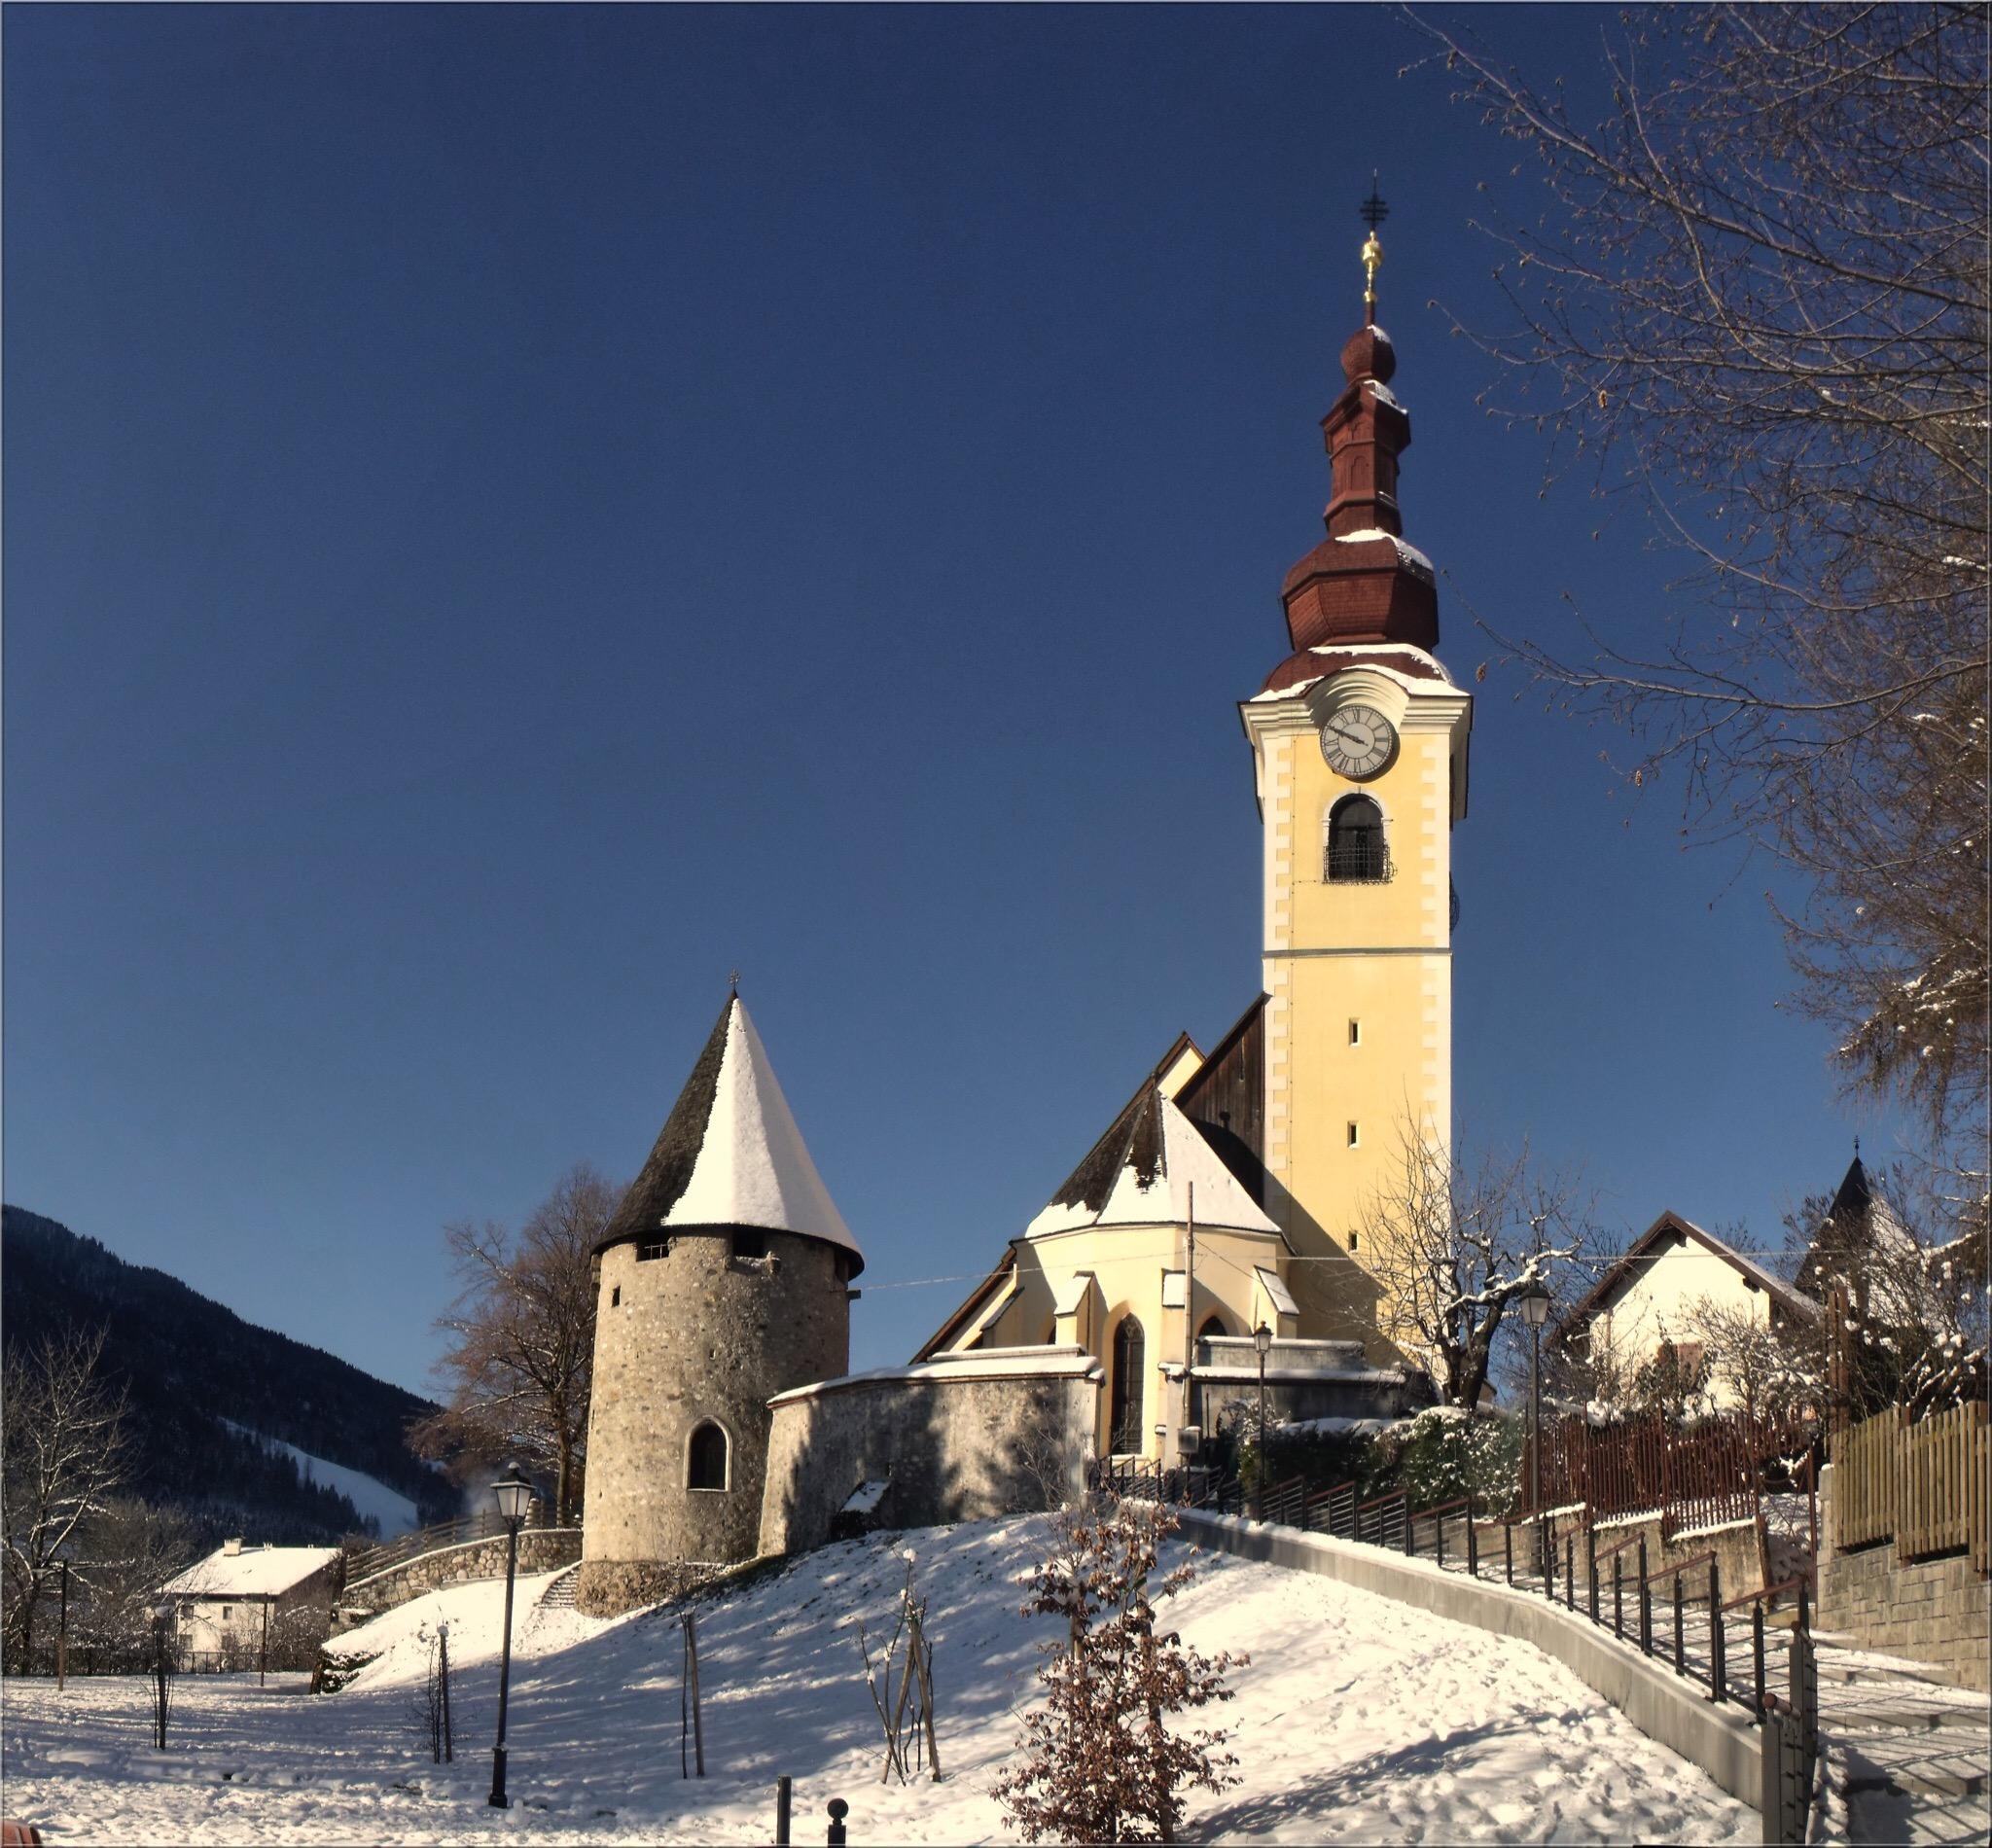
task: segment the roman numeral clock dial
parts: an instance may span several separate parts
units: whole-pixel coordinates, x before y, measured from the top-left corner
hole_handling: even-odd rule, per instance
[[[1395,757],[1398,740],[1396,730],[1387,719],[1372,707],[1352,703],[1335,710],[1323,725],[1321,740],[1324,757],[1331,767],[1344,777],[1360,782],[1379,774]]]

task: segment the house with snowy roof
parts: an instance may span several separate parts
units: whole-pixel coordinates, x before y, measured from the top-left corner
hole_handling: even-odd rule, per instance
[[[1705,1357],[1701,1332],[1711,1312],[1772,1330],[1792,1329],[1817,1322],[1822,1309],[1810,1297],[1706,1229],[1671,1211],[1664,1211],[1603,1273],[1589,1291],[1550,1328],[1547,1345],[1585,1365],[1597,1377],[1631,1381],[1643,1367],[1670,1354],[1684,1376],[1697,1373]],[[1709,1377],[1703,1396],[1717,1408],[1736,1405],[1740,1395],[1718,1367]]]
[[[334,1605],[342,1583],[342,1554],[338,1547],[250,1545],[231,1537],[212,1553],[162,1583],[160,1599],[171,1605],[181,1667],[196,1670],[253,1666],[267,1657],[271,1665],[301,1665],[311,1660],[330,1631]]]

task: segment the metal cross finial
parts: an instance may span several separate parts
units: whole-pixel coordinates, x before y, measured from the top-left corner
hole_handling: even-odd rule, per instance
[[[1373,233],[1387,217],[1389,208],[1377,190],[1378,171],[1372,168],[1372,185],[1370,194],[1359,207],[1359,215]]]
[[[1362,248],[1361,258],[1366,273],[1365,308],[1367,325],[1373,324],[1375,302],[1375,274],[1383,260],[1383,253],[1376,230],[1388,215],[1388,207],[1377,187],[1377,172],[1372,168],[1372,184],[1370,194],[1359,207],[1359,215],[1369,228],[1369,234]]]
[[[729,972],[729,979],[731,996],[737,998],[740,976],[739,970],[735,968]]]
[[[1858,1133],[1854,1138],[1854,1155],[1858,1160],[1860,1154],[1860,1139]]]

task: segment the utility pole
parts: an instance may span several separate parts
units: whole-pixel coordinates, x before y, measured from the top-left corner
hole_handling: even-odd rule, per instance
[[[1180,1431],[1195,1422],[1193,1388],[1195,1357],[1195,1323],[1194,1319],[1195,1257],[1194,1182],[1187,1184],[1187,1222],[1185,1288],[1185,1363],[1183,1388],[1183,1408],[1178,1439],[1179,1463],[1188,1465]]]

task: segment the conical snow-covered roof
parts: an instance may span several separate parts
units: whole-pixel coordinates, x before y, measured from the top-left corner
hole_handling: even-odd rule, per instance
[[[1182,1225],[1189,1219],[1192,1187],[1196,1225],[1277,1234],[1278,1229],[1192,1123],[1152,1079],[1145,1084],[1043,1211],[1026,1226],[1025,1237],[1115,1225]]]
[[[836,1244],[852,1255],[852,1276],[863,1267],[863,1256],[815,1167],[747,1011],[736,994],[729,998],[637,1179],[625,1193],[598,1248],[662,1229],[701,1226],[736,1226],[787,1231]]]

